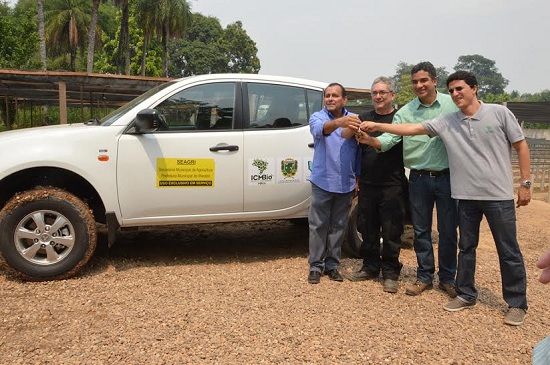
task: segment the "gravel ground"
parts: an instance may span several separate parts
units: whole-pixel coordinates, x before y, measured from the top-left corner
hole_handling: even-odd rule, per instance
[[[529,364],[533,346],[550,332],[549,286],[540,285],[535,263],[541,253],[549,248],[550,224],[550,204],[534,200],[529,206],[518,210],[519,237],[527,267],[529,310],[525,323],[518,328],[502,324],[506,306],[502,299],[497,255],[488,228],[483,224],[476,276],[481,299],[475,308],[454,313],[445,312],[442,307],[449,299],[437,288],[416,297],[405,296],[404,284],[415,279],[416,259],[410,244],[410,231],[406,233],[407,247],[402,251],[401,260],[404,265],[399,293],[384,293],[380,283],[373,281],[335,283],[323,277],[319,285],[307,284],[307,228],[284,221],[171,227],[124,232],[115,246],[107,251],[103,233],[99,250],[82,274],[70,280],[35,283],[18,281],[0,267],[0,364]],[[358,260],[344,258],[341,270],[350,271],[361,266]]]

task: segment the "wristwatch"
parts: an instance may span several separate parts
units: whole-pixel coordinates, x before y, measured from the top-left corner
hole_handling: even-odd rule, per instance
[[[524,180],[526,181],[522,181],[520,185],[525,187],[530,188],[532,184],[531,180]]]

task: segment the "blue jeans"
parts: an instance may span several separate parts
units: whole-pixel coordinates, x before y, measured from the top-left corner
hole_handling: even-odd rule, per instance
[[[485,215],[493,236],[499,259],[503,298],[509,307],[527,309],[526,286],[526,272],[523,259],[516,236],[516,220],[514,200],[496,201],[484,201],[460,200],[458,205],[460,234],[458,262],[458,269],[456,283],[457,294],[464,300],[471,302],[477,300],[478,295],[475,285],[476,251],[479,240],[479,229],[482,216]]]
[[[456,200],[451,198],[450,181],[450,174],[433,177],[418,174],[411,171],[409,178],[409,194],[410,208],[414,234],[414,248],[417,258],[417,279],[425,283],[432,283],[435,271],[434,251],[432,241],[432,227],[434,202],[437,210],[437,229],[439,234],[438,253],[438,263],[439,267],[438,274],[440,283],[451,284],[455,282],[457,263],[457,231],[458,221]]]
[[[340,263],[341,253],[341,246],[346,232],[349,219],[349,212],[354,193],[353,191],[348,193],[334,193],[323,190],[312,183],[312,188],[311,203],[309,213],[309,259],[310,271],[320,271],[337,269]]]

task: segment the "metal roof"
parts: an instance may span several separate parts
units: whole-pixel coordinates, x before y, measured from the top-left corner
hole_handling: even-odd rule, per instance
[[[67,123],[67,107],[111,108],[115,109],[125,104],[146,91],[173,78],[162,78],[77,72],[57,71],[48,71],[5,69],[0,69],[0,102],[7,103],[38,105],[49,105],[60,106],[60,123]],[[370,94],[370,89],[347,88],[349,100],[369,98]],[[269,78],[272,76],[258,75],[253,76],[260,78]]]
[[[4,102],[31,103],[35,105],[61,105],[60,101],[65,98],[67,107],[77,107],[101,105],[101,107],[117,108],[153,87],[174,79],[150,77],[74,72],[58,71],[47,71],[4,69],[0,69],[0,99],[4,99]],[[348,96],[350,100],[368,98],[370,94],[370,89],[348,88]],[[260,78],[269,76],[255,75]]]
[[[80,107],[99,103],[103,106],[116,108],[126,103],[154,86],[172,80],[167,78],[161,78],[134,76],[102,74],[91,74],[80,72],[46,71],[34,71],[10,69],[0,69],[0,97],[6,100],[15,100],[19,103],[31,102],[38,105],[59,105],[64,92],[67,107]]]
[[[59,105],[60,94],[64,84],[66,96],[66,104],[70,107],[78,107],[101,102],[102,106],[119,107],[153,87],[174,79],[150,77],[75,72],[55,71],[38,71],[7,69],[0,69],[0,98],[7,98],[21,102],[32,102],[39,105]],[[369,89],[348,88],[348,96],[350,100],[367,98],[371,95]]]

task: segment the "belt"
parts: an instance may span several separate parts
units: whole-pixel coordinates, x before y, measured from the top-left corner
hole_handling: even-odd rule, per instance
[[[432,177],[438,177],[448,175],[450,174],[450,172],[448,168],[440,171],[419,170],[412,169],[411,168],[410,173]]]

